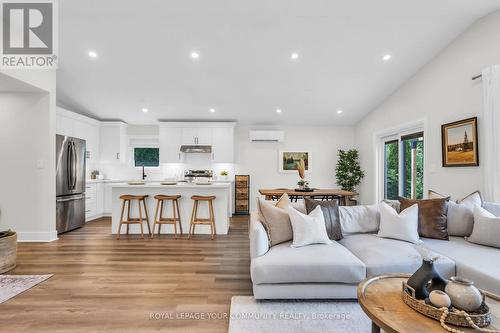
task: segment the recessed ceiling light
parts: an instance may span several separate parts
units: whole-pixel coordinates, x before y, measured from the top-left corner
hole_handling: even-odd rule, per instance
[[[276,113],[282,113],[282,110],[280,109],[276,109]]]
[[[383,60],[385,61],[389,61],[392,57],[392,56],[391,54],[387,54],[383,56]]]
[[[92,58],[97,58],[97,53],[94,51],[88,51],[88,56]]]
[[[215,111],[214,107],[213,109],[212,107],[209,111],[211,112],[209,113],[214,113]]]
[[[143,107],[142,109],[141,109],[143,113],[147,113],[149,111],[148,108]]]
[[[339,115],[343,113],[343,110],[337,110],[337,114],[339,114]]]
[[[198,52],[193,51],[192,53],[191,51],[191,58],[195,60],[199,59],[200,56]]]
[[[298,60],[299,58],[299,54],[297,53],[292,53],[290,57],[292,61],[293,60]]]

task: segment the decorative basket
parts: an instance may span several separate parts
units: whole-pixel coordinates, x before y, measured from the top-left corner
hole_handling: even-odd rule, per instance
[[[406,281],[402,281],[402,298],[405,304],[406,304],[414,310],[426,316],[439,321],[444,311],[427,303],[423,300],[419,300],[415,298],[415,292],[413,288],[407,285]],[[483,302],[480,308],[475,312],[468,313],[471,320],[479,327],[485,327],[491,325],[491,315],[489,311],[489,308],[484,301],[485,297],[484,293],[481,292],[483,296]],[[445,320],[445,323],[457,326],[473,328],[465,315],[454,307],[453,306],[450,310],[448,315]]]
[[[10,230],[5,232],[1,232],[2,236],[0,239],[0,274],[10,271],[16,267],[17,247],[17,234]]]

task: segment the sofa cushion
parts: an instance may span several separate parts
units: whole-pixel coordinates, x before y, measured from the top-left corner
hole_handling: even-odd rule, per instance
[[[500,203],[486,202],[483,203],[483,208],[485,209],[494,215],[498,217],[500,217]]]
[[[470,236],[472,232],[474,221],[473,210],[476,205],[482,206],[483,202],[481,195],[479,191],[475,191],[464,198],[456,201],[449,201],[447,218],[448,230],[450,236]],[[428,194],[429,199],[442,198],[448,197],[429,189]]]
[[[297,248],[290,248],[290,242],[280,244],[273,247],[264,255],[253,259],[251,265],[251,276],[254,284],[275,283],[342,283],[355,284],[360,282],[365,279],[365,265],[355,256],[344,247],[333,240],[332,244],[327,245],[323,244],[318,244]]]
[[[399,213],[387,204],[384,202],[380,202],[380,227],[377,237],[396,239],[417,244],[421,243],[418,232],[418,207],[416,204],[407,208],[400,213]]]
[[[288,206],[288,202],[286,201],[280,206],[276,205],[272,202],[259,198],[258,199],[258,205],[260,213],[260,217],[268,235],[269,243],[271,247],[277,244],[285,242],[293,239],[293,233],[289,215],[286,209]]]
[[[367,234],[359,234],[346,236],[339,242],[360,259],[366,265],[367,277],[371,277],[388,273],[413,273],[422,265],[422,259],[414,244],[402,241],[390,239],[380,238],[375,235]],[[455,275],[455,266],[454,262],[441,254],[435,263],[437,269],[446,279]]]
[[[476,286],[483,289],[494,293],[500,296],[500,266],[498,263],[500,256],[500,250],[496,248],[474,244],[466,241],[463,237],[450,237],[450,241],[444,241],[432,239],[422,239],[427,247],[438,253],[444,254],[456,262],[456,275],[470,279],[474,282]]]
[[[343,235],[361,233],[376,233],[379,229],[380,218],[379,205],[359,205],[357,206],[338,206],[341,228]]]
[[[304,202],[307,214],[311,213],[317,206],[320,206],[324,216],[325,224],[328,236],[332,240],[339,240],[343,238],[340,224],[339,211],[337,203],[335,200],[323,201],[309,199],[305,197]]]
[[[479,206],[474,207],[474,224],[472,234],[466,240],[470,242],[482,245],[495,247],[500,249],[500,217],[498,217]]]
[[[422,237],[441,239],[448,239],[447,220],[448,203],[450,199],[449,197],[445,198],[418,200],[413,200],[401,197],[399,198],[400,204],[400,209],[401,211],[415,204],[418,204],[419,210],[419,224],[418,228],[419,234]]]

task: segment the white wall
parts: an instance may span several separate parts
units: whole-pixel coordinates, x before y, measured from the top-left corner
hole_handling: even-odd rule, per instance
[[[278,171],[278,158],[280,150],[307,150],[311,152],[312,161],[311,165],[312,171],[306,175],[311,187],[326,188],[335,188],[335,168],[337,161],[337,149],[349,149],[354,147],[354,130],[350,127],[305,127],[301,126],[273,128],[285,131],[285,139],[283,143],[261,142],[249,142],[249,133],[250,129],[263,129],[256,127],[236,127],[235,140],[236,174],[250,174],[251,193],[250,197],[251,209],[255,209],[255,198],[259,196],[258,189],[263,188],[295,188],[299,179],[297,173],[282,173]]]
[[[0,231],[10,228],[18,232],[18,239],[22,241],[50,241],[58,238],[55,226],[55,96],[56,81],[55,72],[39,70],[25,71],[6,71],[9,75],[0,74],[1,85],[0,94],[0,155],[3,159],[0,168]],[[18,87],[21,92],[8,87]]]
[[[478,116],[480,166],[483,137],[481,133],[482,109],[482,86],[480,80],[474,82],[470,79],[481,72],[483,68],[500,62],[500,12],[496,12],[476,22],[433,60],[423,68],[418,73],[364,119],[356,125],[356,142],[359,149],[363,168],[367,174],[360,189],[362,203],[372,203],[375,199],[376,185],[374,142],[374,133],[402,124],[425,118],[428,124],[427,134],[427,158],[426,163],[428,188],[457,197],[461,197],[475,190],[483,190],[483,167],[465,167],[443,168],[441,160],[441,125],[469,117]]]

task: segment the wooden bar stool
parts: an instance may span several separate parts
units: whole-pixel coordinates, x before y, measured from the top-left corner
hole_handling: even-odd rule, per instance
[[[153,231],[150,238],[154,238],[155,226],[158,225],[158,237],[161,232],[161,226],[164,224],[174,225],[174,238],[177,239],[177,221],[179,224],[180,234],[183,234],[178,201],[181,197],[181,195],[157,195],[154,197],[157,201],[155,215],[154,220]],[[171,201],[172,205],[173,217],[163,217],[164,205],[165,201]]]
[[[149,196],[147,195],[122,195],[119,199],[123,200],[120,221],[117,234],[117,239],[120,239],[120,235],[121,229],[122,224],[126,224],[127,228],[126,233],[129,234],[129,224],[139,224],[141,228],[141,237],[144,238],[143,229],[143,222],[146,222],[148,229],[149,234],[151,234],[150,226],[146,203],[145,199]],[[130,217],[131,205],[131,201],[137,201],[138,205],[138,211],[139,217]],[[126,205],[127,207],[127,217],[124,221],[124,216]],[[144,210],[144,216],[143,213],[143,208]]]
[[[214,239],[214,235],[216,234],[215,218],[214,215],[213,202],[216,198],[216,196],[199,196],[195,195],[190,198],[194,200],[192,213],[189,230],[188,239],[190,239],[191,235],[194,234],[196,225],[210,225],[211,231],[211,239]],[[200,201],[204,201],[207,202],[209,211],[209,218],[199,218],[197,215],[198,206]]]

